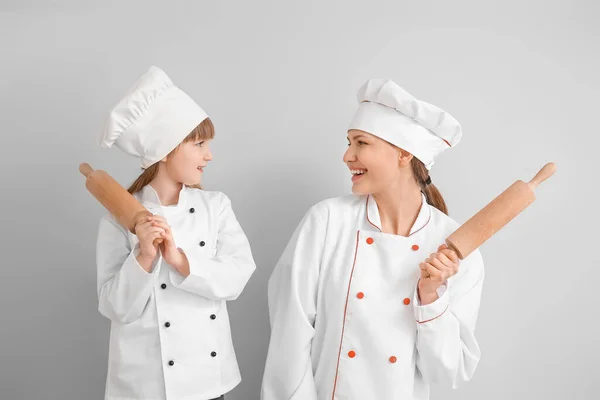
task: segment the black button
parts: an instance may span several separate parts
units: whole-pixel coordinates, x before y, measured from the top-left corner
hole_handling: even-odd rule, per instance
[[[161,288],[164,289],[166,289],[167,285],[163,283],[162,285],[161,283]]]
[[[205,242],[203,241],[202,241],[198,244],[202,247],[206,246],[205,245]]]
[[[191,213],[194,213],[195,211],[195,210],[193,207],[189,209],[190,214]]]
[[[217,355],[217,353],[213,351],[212,353],[211,351],[211,356],[214,357],[218,356]]]
[[[170,322],[166,322],[165,325],[165,327],[169,328],[171,326]]]
[[[168,366],[173,366],[174,365],[174,361],[172,360],[171,361],[170,360],[168,364],[170,365]]]
[[[210,317],[211,320],[215,320],[216,319],[216,315],[214,314],[213,313]]]

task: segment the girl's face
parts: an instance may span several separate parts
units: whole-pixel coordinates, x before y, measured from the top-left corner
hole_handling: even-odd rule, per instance
[[[380,138],[366,132],[358,130],[350,130],[348,133],[348,149],[344,155],[343,160],[349,168],[352,175],[352,192],[359,195],[374,194],[380,193],[391,187],[396,186],[402,173],[402,167],[409,163],[412,156],[386,141]]]
[[[166,158],[167,168],[167,172],[172,179],[185,185],[193,185],[200,184],[203,172],[203,168],[207,166],[208,162],[212,160],[212,156],[209,144],[211,139],[205,140],[194,140],[183,143],[170,155]]]

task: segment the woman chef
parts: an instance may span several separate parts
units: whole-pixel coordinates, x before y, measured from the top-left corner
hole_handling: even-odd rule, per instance
[[[455,387],[471,378],[480,358],[480,351],[474,334],[484,274],[480,252],[473,253],[459,263],[455,253],[440,245],[459,225],[448,217],[444,201],[428,176],[435,157],[461,139],[461,129],[457,121],[443,110],[415,98],[390,80],[371,79],[361,88],[358,94],[360,105],[348,130],[349,147],[343,158],[352,176],[353,195],[322,201],[310,209],[298,227],[269,280],[269,301],[271,336],[262,389],[262,400],[313,400],[428,399],[430,382],[443,382]]]
[[[255,269],[249,243],[233,212],[229,198],[222,193],[199,190],[203,170],[212,158],[209,143],[214,135],[213,125],[205,112],[188,96],[171,82],[168,76],[159,68],[151,67],[133,86],[111,112],[101,139],[101,146],[110,147],[114,144],[124,152],[140,157],[144,171],[128,190],[154,215],[137,223],[135,236],[125,229],[110,215],[103,218],[100,223],[97,243],[97,276],[100,313],[111,320],[110,345],[105,399],[132,399],[203,400],[218,398],[235,387],[241,380],[232,342],[226,302],[238,297]],[[159,237],[164,241],[160,244],[154,243]]]

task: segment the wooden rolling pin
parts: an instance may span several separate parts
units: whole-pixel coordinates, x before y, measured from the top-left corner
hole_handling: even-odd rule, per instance
[[[461,226],[446,239],[447,246],[455,252],[461,260],[469,255],[532,203],[535,199],[534,191],[539,184],[554,174],[556,167],[554,163],[548,163],[540,170],[530,182],[526,183],[520,180],[517,181]]]
[[[153,214],[149,211],[134,197],[113,178],[109,174],[102,170],[94,170],[88,163],[82,163],[79,167],[80,172],[86,177],[86,187],[91,194],[114,216],[121,225],[134,234],[135,234],[135,227],[139,219]],[[154,241],[155,244],[161,243],[164,239],[159,238]]]

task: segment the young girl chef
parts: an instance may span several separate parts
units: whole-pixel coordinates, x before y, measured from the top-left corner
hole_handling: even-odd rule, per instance
[[[101,146],[108,147],[115,145],[125,152],[140,157],[144,171],[129,190],[154,215],[137,223],[135,235],[124,229],[110,214],[100,221],[97,245],[97,276],[100,313],[111,320],[109,360],[105,399],[141,399],[194,400],[218,398],[235,387],[241,380],[232,342],[226,302],[238,297],[255,269],[249,243],[233,212],[229,198],[224,193],[199,190],[199,185],[204,169],[212,158],[209,144],[214,135],[212,122],[201,108],[172,82],[162,70],[152,66],[135,84],[111,112],[101,139]]]
[[[480,358],[480,351],[474,333],[484,275],[483,263],[478,251],[459,262],[457,256],[444,245],[444,240],[459,225],[448,217],[444,200],[430,180],[429,171],[437,155],[458,143],[461,137],[461,129],[457,121],[443,110],[415,98],[392,81],[371,79],[361,88],[358,94],[360,105],[348,130],[349,147],[343,158],[352,176],[352,195],[322,201],[308,211],[273,271],[268,287],[271,335],[262,389],[262,400],[303,400],[428,399],[430,382],[443,382],[455,387],[471,378]]]

